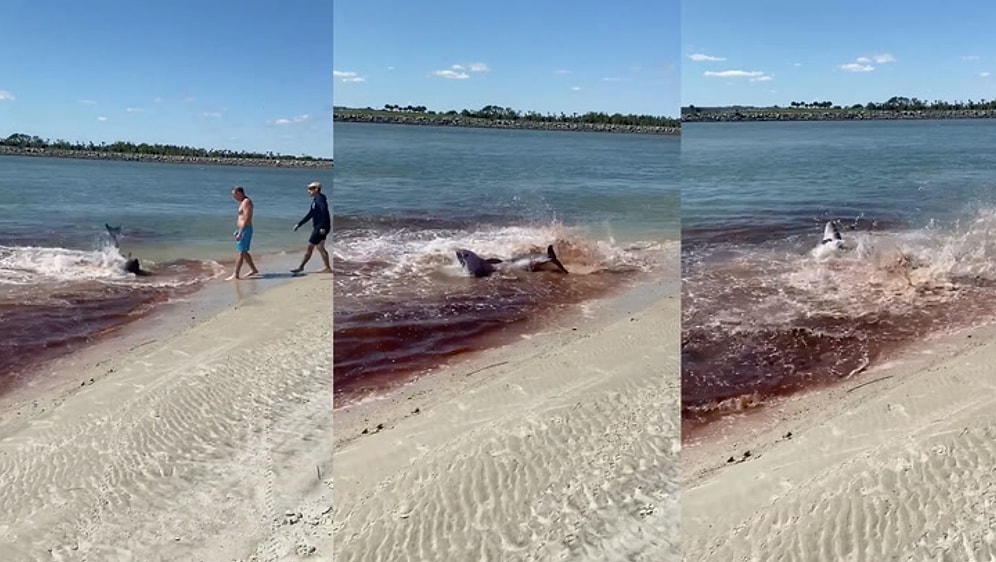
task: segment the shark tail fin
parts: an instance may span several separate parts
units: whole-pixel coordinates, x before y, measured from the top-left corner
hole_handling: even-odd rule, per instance
[[[842,240],[841,235],[836,225],[833,221],[828,221],[825,226],[823,238],[821,243],[824,244],[840,240]]]
[[[559,260],[556,255],[554,250],[553,245],[548,245],[547,251],[547,255],[553,264],[557,266],[564,274],[569,273],[568,271],[564,266]]]

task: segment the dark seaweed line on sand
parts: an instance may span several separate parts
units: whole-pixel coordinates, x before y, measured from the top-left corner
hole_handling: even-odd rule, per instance
[[[249,158],[197,156],[102,152],[98,151],[0,146],[0,155],[40,157],[69,158],[96,160],[150,162],[173,164],[206,165],[256,167],[305,168],[312,169],[333,167],[333,160],[306,160],[271,158]]]
[[[333,119],[338,122],[385,124],[503,129],[536,130],[578,132],[598,132],[632,134],[680,135],[680,127],[605,124],[601,123],[573,123],[520,120],[497,120],[451,116],[436,116],[430,117],[422,116],[400,115],[334,114]]]

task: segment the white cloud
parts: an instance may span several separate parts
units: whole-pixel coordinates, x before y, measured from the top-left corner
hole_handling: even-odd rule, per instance
[[[457,72],[452,70],[438,70],[433,72],[434,75],[440,77],[450,79],[465,79],[469,78],[469,74],[461,72]]]
[[[759,78],[765,76],[765,73],[758,71],[728,70],[724,71],[705,71],[704,76],[709,77],[732,78]]]
[[[874,66],[867,64],[849,63],[847,64],[843,64],[838,67],[842,70],[849,72],[872,72],[875,68]]]
[[[333,78],[339,78],[341,82],[346,83],[360,83],[365,82],[365,78],[358,75],[358,73],[349,71],[341,71],[333,70]]]
[[[104,122],[102,121],[107,121],[107,118],[103,116],[98,116],[97,119],[99,121]]]
[[[127,107],[129,108],[126,108],[126,112],[131,113],[141,112],[144,110],[141,108],[131,107]]]
[[[79,100],[79,104],[93,105],[97,104],[97,102],[93,100],[85,99]]]
[[[792,66],[799,67],[803,66],[803,64],[798,62],[797,62],[792,64],[794,65]]]
[[[689,58],[693,61],[700,62],[719,62],[728,60],[724,57],[712,56],[706,54],[700,53],[690,54]]]
[[[156,104],[159,104],[163,102],[163,100],[161,97],[157,97],[153,99],[152,102]]]
[[[575,86],[570,89],[573,91],[580,91],[581,89],[581,87]]]
[[[990,77],[991,75],[991,73],[987,71],[985,72],[983,72],[979,73],[979,76],[985,78]]]
[[[761,75],[763,76],[753,77],[748,80],[751,82],[764,82],[773,80],[773,77],[769,75]]]
[[[8,91],[4,90],[0,90],[0,101],[14,101],[17,99]]]
[[[876,69],[871,63],[882,64],[897,62],[893,55],[885,53],[886,54],[878,54],[870,56],[865,56],[859,57],[852,63],[843,64],[838,66],[838,69],[849,72],[870,72]]]
[[[981,58],[979,56],[975,55],[966,55],[961,57],[962,60],[967,61],[973,61],[978,60]]]
[[[186,96],[183,101],[186,103],[192,103],[197,100],[196,99],[194,96]]]
[[[289,119],[285,118],[281,118],[271,121],[272,124],[277,125],[286,125],[306,122],[313,118],[308,114],[303,114]]]
[[[487,64],[479,62],[475,63],[463,64],[452,64],[449,69],[432,71],[434,76],[450,79],[462,80],[471,77],[468,72],[472,73],[489,72],[490,70]]]
[[[204,117],[219,118],[223,115],[222,114],[221,112],[205,112],[201,114]]]
[[[618,82],[622,80],[621,78],[615,77],[605,77],[601,80],[608,82]]]
[[[555,74],[562,75],[568,75],[572,73],[570,70],[559,69],[554,71]]]
[[[388,71],[392,71],[396,69],[395,68],[394,66],[388,66],[387,69]]]

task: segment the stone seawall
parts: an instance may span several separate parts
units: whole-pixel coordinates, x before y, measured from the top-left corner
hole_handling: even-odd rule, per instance
[[[0,155],[89,159],[94,160],[133,161],[142,162],[154,162],[174,164],[261,167],[308,168],[333,168],[333,160],[294,160],[275,158],[206,157],[198,156],[183,156],[131,153],[119,153],[96,151],[43,148],[25,148],[5,146],[0,146]]]
[[[367,123],[436,126],[508,129],[591,132],[636,134],[680,135],[680,127],[651,126],[553,122],[522,120],[496,120],[444,115],[429,116],[413,115],[335,114],[333,118],[337,122]]]
[[[682,122],[688,123],[695,122],[777,121],[834,121],[857,120],[919,120],[942,119],[979,119],[996,118],[996,110],[874,110],[798,111],[752,110],[742,110],[690,112],[685,110],[682,115]]]

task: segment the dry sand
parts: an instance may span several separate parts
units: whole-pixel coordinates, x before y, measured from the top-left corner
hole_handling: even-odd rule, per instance
[[[611,560],[667,561],[679,559],[678,446],[679,301],[675,285],[661,290],[651,303],[611,321],[566,323],[545,334],[434,371],[385,399],[336,410],[335,490],[336,561],[434,561]],[[592,316],[605,318],[597,309]]]
[[[43,395],[4,410],[0,422],[0,558],[6,562],[34,560],[141,561],[178,560],[188,561],[295,560],[304,554],[319,560],[331,560],[331,327],[332,277],[311,275],[282,284],[260,294],[246,294],[240,304],[166,334],[152,342],[111,351],[108,345],[88,353],[89,360],[73,377],[75,392],[48,388]],[[316,312],[315,302],[329,302],[328,314]]]
[[[792,399],[759,414],[730,420],[696,443],[686,443],[683,452],[682,515],[684,560],[841,561],[996,561],[996,329],[988,328],[971,335],[962,334],[924,346],[914,356],[852,378],[836,386]]]

